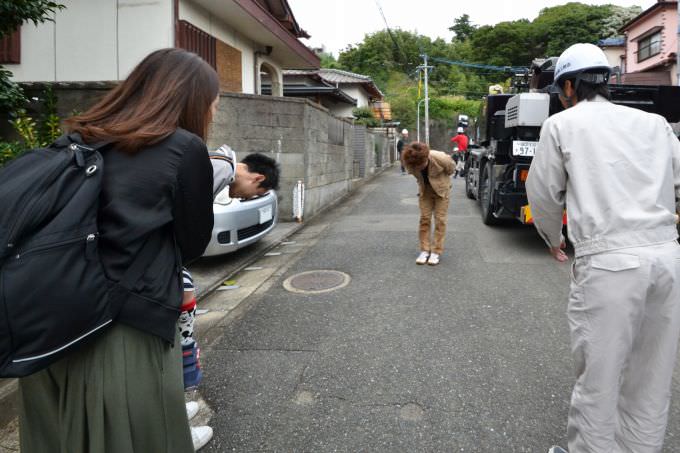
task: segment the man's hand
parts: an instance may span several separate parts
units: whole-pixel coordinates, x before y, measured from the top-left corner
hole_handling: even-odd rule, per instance
[[[553,258],[559,262],[564,262],[568,261],[568,257],[564,251],[566,247],[566,242],[562,241],[559,247],[553,247],[549,248],[549,252],[553,257]]]

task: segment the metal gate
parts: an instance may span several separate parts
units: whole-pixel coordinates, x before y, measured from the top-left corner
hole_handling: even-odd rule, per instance
[[[361,126],[352,126],[352,146],[354,158],[353,161],[353,178],[361,178],[365,177],[366,169],[366,145],[367,131],[365,127]]]

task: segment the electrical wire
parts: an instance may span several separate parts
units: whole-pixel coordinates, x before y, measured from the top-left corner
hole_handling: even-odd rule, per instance
[[[451,65],[455,65],[464,67],[480,69],[484,69],[501,72],[516,73],[525,73],[529,69],[526,67],[504,66],[499,66],[489,65],[474,63],[470,63],[459,61],[454,61],[435,57],[431,57],[431,60]]]
[[[389,35],[393,43],[399,52],[403,60],[403,64],[405,68],[409,65],[408,60],[405,53],[399,44],[390,27],[385,16],[382,8],[378,0],[374,0],[377,7],[382,17]]]

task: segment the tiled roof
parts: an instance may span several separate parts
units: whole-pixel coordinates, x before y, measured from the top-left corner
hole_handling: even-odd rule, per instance
[[[611,37],[613,38],[609,38],[598,40],[597,45],[601,47],[605,47],[624,46],[625,44],[625,37]]]
[[[293,76],[317,74],[324,80],[333,84],[360,84],[375,98],[383,98],[383,94],[369,76],[364,75],[342,70],[334,69],[322,68],[318,70],[284,70],[283,72],[284,76]]]
[[[372,82],[371,77],[342,70],[334,69],[321,68],[319,71],[322,76],[327,80],[333,83],[359,83]]]

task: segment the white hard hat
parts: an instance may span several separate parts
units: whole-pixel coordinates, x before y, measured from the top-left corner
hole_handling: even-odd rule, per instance
[[[595,45],[587,43],[579,43],[571,46],[564,51],[560,56],[557,62],[554,74],[554,85],[557,86],[559,81],[570,77],[577,76],[577,82],[581,80],[592,83],[606,83],[611,72],[611,68],[605,54],[600,48]],[[581,74],[585,71],[589,71],[589,74]]]
[[[407,129],[403,129],[401,132],[401,134],[408,134],[408,130]]]
[[[457,129],[457,133],[464,133],[464,128],[462,127],[458,127]]]

